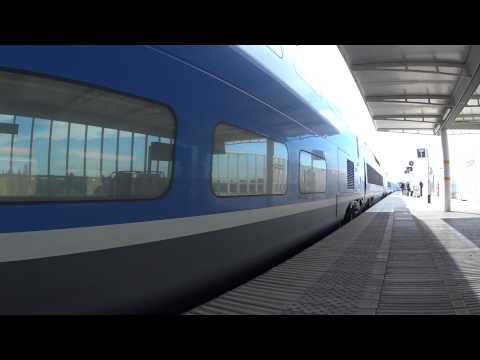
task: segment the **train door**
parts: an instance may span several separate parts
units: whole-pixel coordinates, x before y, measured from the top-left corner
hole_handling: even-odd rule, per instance
[[[340,155],[340,151],[338,147],[336,149],[336,168],[335,166],[336,172],[335,170],[336,178],[336,190],[335,194],[336,200],[336,217],[338,220],[340,211],[339,210],[339,201],[340,181],[340,161],[339,157]]]
[[[362,193],[362,204],[365,200],[365,185],[366,181],[365,168],[363,157],[360,148],[358,136],[356,136],[357,153],[356,172],[358,175],[359,181],[358,192]]]
[[[352,156],[348,154],[341,148],[337,146],[337,176],[336,209],[336,216],[338,221],[344,218],[347,208],[352,200],[352,196],[354,192],[354,181],[348,182],[349,174],[353,175],[353,171],[354,163],[349,159],[352,159]]]
[[[365,159],[363,159],[363,163],[364,179],[364,199],[367,195],[367,171]]]

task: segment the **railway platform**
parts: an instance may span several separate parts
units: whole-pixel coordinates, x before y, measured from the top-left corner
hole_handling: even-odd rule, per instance
[[[298,254],[254,279],[216,298],[185,313],[192,315],[309,315],[398,314],[425,315],[448,314],[480,314],[480,215],[469,212],[442,212],[437,203],[427,204],[426,198],[410,198],[395,192],[347,224]]]

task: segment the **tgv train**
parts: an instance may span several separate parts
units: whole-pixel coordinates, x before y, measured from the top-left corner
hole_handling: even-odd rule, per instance
[[[260,46],[0,46],[0,283],[2,290],[0,309],[1,314],[177,313],[263,269],[359,213],[386,194],[380,163],[364,143],[342,125],[328,99],[317,94],[296,70],[289,47]]]
[[[396,191],[399,191],[400,189],[399,185],[398,184],[387,180],[386,182],[384,179],[385,193],[387,195],[388,195]]]

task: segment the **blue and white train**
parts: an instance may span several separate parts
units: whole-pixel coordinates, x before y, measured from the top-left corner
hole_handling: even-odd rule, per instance
[[[359,138],[341,125],[327,98],[318,95],[297,72],[288,47],[249,46],[0,46],[0,254],[0,314],[177,313],[269,267],[362,211],[387,194],[379,161]]]

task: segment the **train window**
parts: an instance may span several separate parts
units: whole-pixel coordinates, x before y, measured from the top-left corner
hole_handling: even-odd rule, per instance
[[[383,186],[383,176],[380,174],[372,167],[368,164],[367,165],[367,175],[368,183]]]
[[[79,84],[27,74],[15,73],[1,70],[0,75],[0,148],[0,201],[61,201],[84,200],[108,200],[158,197],[167,190],[171,179],[175,121],[173,113],[164,105]]]
[[[212,163],[212,185],[214,193],[218,196],[241,196],[285,194],[287,189],[287,171],[288,153],[285,145],[262,136],[233,126],[222,123],[216,127],[214,137],[214,149]]]
[[[326,163],[325,159],[321,157],[304,151],[300,151],[300,170],[299,174],[300,178],[299,180],[300,188],[300,193],[321,193],[326,192]]]

